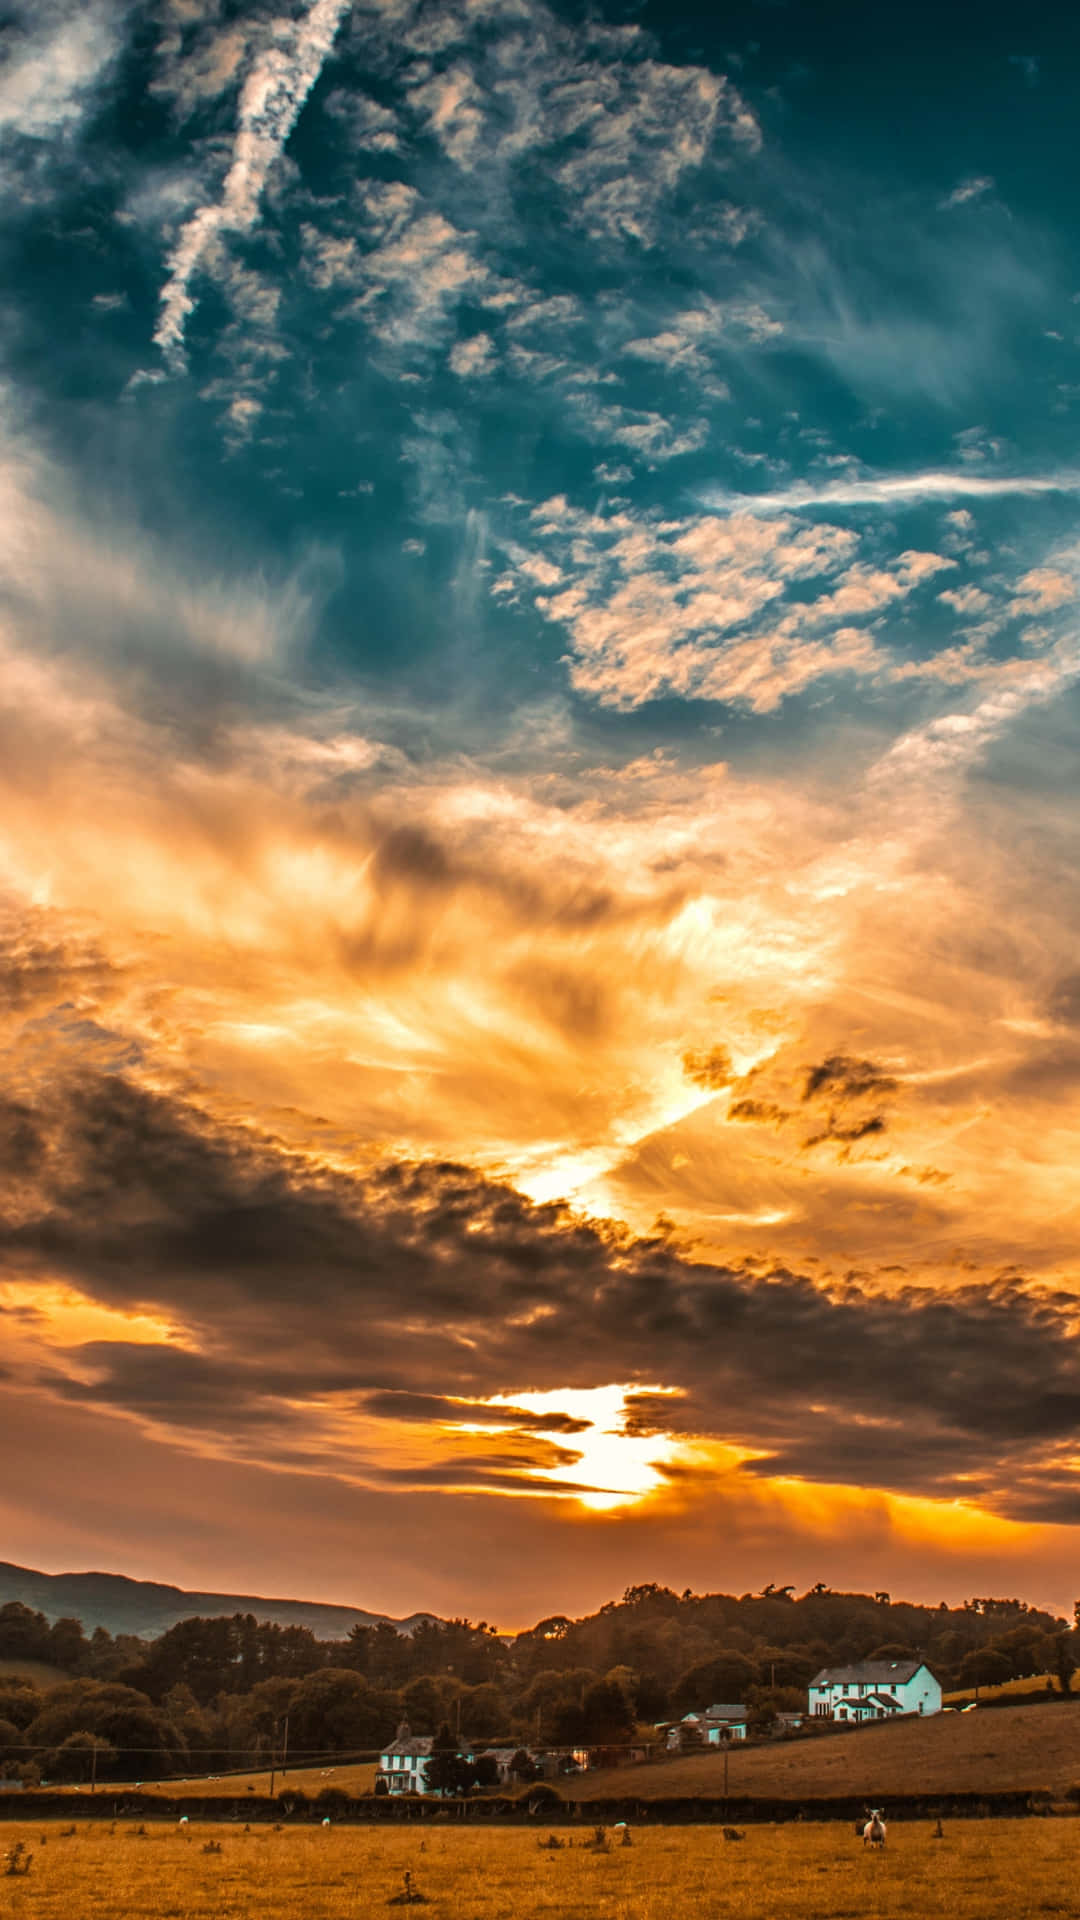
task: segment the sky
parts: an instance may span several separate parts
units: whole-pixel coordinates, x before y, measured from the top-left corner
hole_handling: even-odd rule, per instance
[[[98,1567],[185,1585],[484,1617],[506,1628],[593,1607],[641,1580],[702,1591],[821,1581],[933,1600],[1014,1593],[1068,1612],[1080,1584],[1080,991],[1076,737],[1080,708],[1080,255],[1073,156],[1080,25],[1055,4],[966,8],[837,0],[567,5],[540,0],[8,0],[0,110],[0,1424],[3,1556],[48,1571]]]

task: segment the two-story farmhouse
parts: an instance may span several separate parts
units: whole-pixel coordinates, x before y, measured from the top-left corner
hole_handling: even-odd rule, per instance
[[[412,1736],[408,1723],[404,1721],[399,1725],[395,1738],[381,1754],[376,1775],[376,1788],[384,1786],[390,1794],[422,1793],[426,1791],[426,1770],[434,1742],[431,1736]]]
[[[815,1675],[809,1686],[809,1714],[813,1717],[830,1717],[838,1722],[855,1723],[918,1714],[935,1714],[941,1712],[942,1698],[940,1684],[923,1662],[913,1659],[870,1661],[823,1669]]]

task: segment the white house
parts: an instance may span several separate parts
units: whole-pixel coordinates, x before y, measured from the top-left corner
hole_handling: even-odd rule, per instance
[[[748,1728],[748,1711],[743,1704],[717,1703],[704,1710],[687,1713],[678,1724],[669,1728],[667,1738],[668,1750],[681,1750],[684,1746],[698,1743],[698,1735],[705,1745],[716,1747],[733,1740],[746,1740]]]
[[[383,1781],[391,1794],[422,1793],[426,1791],[426,1777],[427,1763],[432,1751],[434,1742],[432,1736],[413,1736],[406,1721],[398,1726],[396,1737],[381,1754],[376,1775],[376,1787]]]
[[[809,1685],[809,1714],[813,1717],[830,1717],[839,1722],[856,1723],[919,1714],[935,1714],[941,1712],[942,1700],[940,1684],[923,1662],[913,1659],[890,1661],[865,1661],[846,1666],[821,1669]]]

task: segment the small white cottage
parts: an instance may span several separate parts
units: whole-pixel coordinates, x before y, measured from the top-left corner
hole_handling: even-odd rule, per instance
[[[668,1729],[667,1746],[669,1751],[678,1751],[700,1742],[707,1746],[720,1746],[730,1741],[746,1739],[748,1730],[748,1711],[745,1705],[738,1703],[717,1703],[704,1710],[688,1712],[682,1720]]]

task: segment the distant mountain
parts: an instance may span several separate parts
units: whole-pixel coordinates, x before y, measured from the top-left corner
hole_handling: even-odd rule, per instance
[[[420,1612],[401,1619],[346,1606],[246,1595],[191,1591],[110,1573],[91,1572],[51,1575],[0,1561],[0,1605],[16,1600],[46,1615],[52,1621],[61,1617],[78,1617],[88,1632],[101,1625],[113,1634],[126,1633],[150,1638],[190,1616],[215,1617],[243,1613],[284,1626],[306,1627],[319,1639],[343,1639],[353,1626],[373,1626],[388,1620],[400,1633],[411,1634],[421,1622],[437,1616]]]

